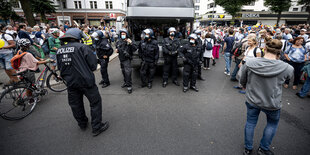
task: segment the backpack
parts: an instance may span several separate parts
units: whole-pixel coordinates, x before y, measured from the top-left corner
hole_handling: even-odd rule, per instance
[[[28,53],[26,52],[22,52],[20,49],[16,54],[11,60],[11,65],[13,69],[18,70],[19,70],[19,68],[21,64],[22,57],[26,54]]]
[[[237,57],[241,55],[242,54],[242,50],[243,42],[244,44],[247,40],[243,41],[241,41],[236,43],[234,46],[233,50],[231,51],[233,51],[233,55]]]
[[[213,48],[211,41],[213,40],[209,41],[206,39],[206,50],[212,50]]]
[[[50,52],[48,38],[52,36],[48,34],[46,34],[45,38],[46,38],[43,43],[42,46],[41,45],[43,51],[45,55],[48,55]]]

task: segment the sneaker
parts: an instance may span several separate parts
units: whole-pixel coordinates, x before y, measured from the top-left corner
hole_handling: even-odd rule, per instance
[[[103,85],[104,83],[104,81],[102,79],[99,84],[99,85]]]
[[[132,92],[132,87],[128,87],[127,89],[129,94],[133,93]]]
[[[228,74],[225,70],[224,74],[227,75]]]
[[[148,83],[147,87],[150,89],[152,88],[152,83]]]
[[[189,88],[193,90],[197,92],[200,90],[195,86],[192,86]]]
[[[188,87],[183,87],[183,91],[185,94],[188,90]]]
[[[258,150],[257,155],[274,155],[274,153],[270,150],[263,150],[263,149],[259,147]]]
[[[110,86],[110,83],[104,83],[102,86],[102,88],[106,88],[106,87]]]
[[[93,136],[93,137],[97,136],[109,128],[109,122],[106,122],[102,124],[104,125],[100,126],[102,127],[92,132]]]
[[[177,86],[180,86],[179,82],[176,80],[174,80],[173,83],[174,84]]]
[[[168,83],[165,81],[164,81],[162,85],[162,87],[166,88],[164,87],[166,87]]]
[[[227,76],[230,76],[230,73],[227,73]]]
[[[253,151],[251,150],[249,150],[245,148],[243,152],[243,155],[251,155]]]
[[[207,68],[207,70],[210,70],[210,68]]]
[[[243,89],[239,86],[235,86],[232,88],[239,89]]]
[[[246,93],[244,90],[240,90],[239,93],[243,94],[247,94]]]
[[[205,70],[207,70],[207,68],[205,67],[202,68]]]

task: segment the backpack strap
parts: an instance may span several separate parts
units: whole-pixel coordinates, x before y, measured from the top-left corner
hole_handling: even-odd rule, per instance
[[[256,52],[258,47],[255,47],[253,51],[254,57],[257,57]]]

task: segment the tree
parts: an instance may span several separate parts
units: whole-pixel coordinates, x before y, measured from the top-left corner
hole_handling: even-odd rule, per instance
[[[279,20],[280,22],[281,15],[283,11],[286,11],[290,8],[291,4],[291,0],[265,0],[264,5],[269,7],[271,11],[276,13],[278,14],[277,19],[277,24],[276,22],[277,27],[279,24]]]
[[[14,20],[19,20],[20,18],[13,9],[12,4],[9,2],[5,0],[1,0],[3,1],[0,1],[0,17],[2,17],[6,23],[7,25],[7,20],[11,19]]]
[[[31,6],[32,0],[19,0],[23,11],[27,21],[30,26],[32,27],[36,24],[32,9],[32,4]]]
[[[232,20],[234,24],[235,18],[237,16],[238,12],[240,12],[243,5],[245,5],[255,1],[256,0],[215,0],[215,4],[218,5],[219,5],[224,8],[225,11],[232,16]]]
[[[49,0],[32,0],[32,11],[35,13],[40,14],[41,20],[41,22],[46,23],[49,21],[46,18],[46,14],[48,14],[55,13],[56,11],[55,7],[51,1]]]
[[[308,0],[298,0],[298,5],[303,5],[306,9],[306,10],[308,13],[307,23],[310,24],[310,1]]]

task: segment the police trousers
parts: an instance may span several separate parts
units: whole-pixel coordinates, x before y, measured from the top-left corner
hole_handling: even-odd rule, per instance
[[[165,60],[163,68],[163,81],[168,82],[169,74],[171,70],[171,76],[173,81],[176,81],[177,80],[178,68],[177,57],[173,57],[169,56],[165,58]]]
[[[156,70],[156,66],[155,63],[145,62],[146,61],[142,62],[141,68],[140,69],[140,73],[142,84],[142,85],[146,85],[148,83],[152,83],[153,81]]]
[[[122,72],[124,79],[124,83],[125,83],[127,87],[131,87],[132,85],[132,80],[131,75],[132,73],[131,60],[124,60],[126,61],[121,61],[120,64]]]
[[[93,87],[87,88],[68,88],[68,96],[69,104],[72,110],[74,118],[75,118],[78,123],[79,127],[87,124],[88,123],[88,119],[85,113],[83,98],[84,94],[86,96],[90,103],[91,117],[91,123],[93,131],[98,129],[103,125],[102,122],[102,102],[101,97],[99,93],[98,88],[95,84]]]
[[[184,64],[183,73],[183,85],[184,87],[188,87],[189,82],[190,82],[190,86],[194,86],[196,85],[196,81],[198,74],[198,65],[194,66],[188,64]]]
[[[101,68],[100,70],[103,82],[107,84],[110,84],[108,72],[108,66],[109,60],[108,58],[106,59],[99,59],[100,64]]]

